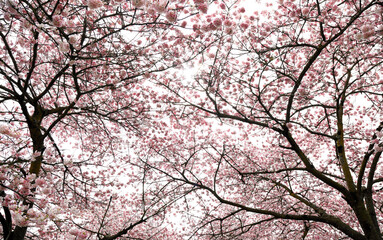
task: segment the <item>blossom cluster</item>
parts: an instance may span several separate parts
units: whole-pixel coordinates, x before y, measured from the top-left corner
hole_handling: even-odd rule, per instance
[[[88,7],[91,9],[96,9],[102,7],[104,5],[102,1],[100,0],[88,0]]]
[[[13,138],[19,138],[20,136],[21,135],[17,132],[13,130],[8,126],[4,125],[0,125],[0,134],[3,134],[9,136]]]
[[[383,143],[382,145],[381,141],[383,137],[383,132],[377,131],[375,134],[377,138],[373,139],[371,142],[371,144],[374,144],[373,150],[376,152],[382,152],[383,150]]]
[[[76,239],[80,240],[85,239],[89,236],[88,235],[87,232],[80,230],[76,228],[71,228],[69,231],[70,234],[76,237]]]

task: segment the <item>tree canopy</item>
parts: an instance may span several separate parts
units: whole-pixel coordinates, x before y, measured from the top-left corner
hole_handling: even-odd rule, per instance
[[[263,2],[250,6],[249,1],[207,0],[117,0],[51,1],[29,0],[0,1],[0,192],[2,207],[0,214],[0,235],[7,240],[32,239],[259,239],[383,239],[383,169],[380,159],[383,148],[383,82],[382,78],[383,4],[381,0],[320,0]]]

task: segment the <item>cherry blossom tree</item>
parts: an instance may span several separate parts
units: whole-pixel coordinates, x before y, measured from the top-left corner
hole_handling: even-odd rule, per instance
[[[192,65],[193,76],[182,73],[172,77],[153,78],[153,82],[164,89],[162,94],[154,94],[164,120],[152,122],[156,127],[141,144],[141,149],[151,149],[151,155],[141,156],[143,166],[150,167],[162,175],[163,181],[176,182],[190,193],[179,208],[189,225],[191,238],[204,239],[382,239],[383,219],[383,200],[382,190],[383,170],[381,162],[383,127],[383,82],[382,78],[383,2],[379,0],[333,0],[329,1],[309,0],[305,1],[282,0],[267,4],[260,12],[249,12],[244,8],[222,4],[217,11],[203,16],[204,22],[193,26],[194,33],[206,45],[206,50]]]
[[[383,2],[379,0],[280,1],[265,4],[260,12],[250,12],[246,1],[164,0],[121,0],[47,1],[6,0],[0,2],[0,188],[2,207],[0,212],[1,234],[4,239],[180,239],[184,238],[205,239],[318,239],[382,239],[382,194],[383,170],[379,160],[383,148],[382,89],[382,66]]]
[[[159,239],[178,238],[171,228],[165,228],[165,210],[183,194],[174,195],[168,183],[159,183],[154,187],[147,184],[151,177],[149,171],[131,164],[133,156],[132,144],[147,127],[146,123],[152,106],[144,83],[152,74],[174,68],[198,55],[205,47],[191,36],[187,26],[189,22],[199,23],[199,15],[207,12],[209,1],[204,1],[88,0],[45,1],[35,0],[0,0],[0,122],[0,192],[2,207],[0,213],[1,235],[6,240],[27,239],[101,239],[108,240],[126,237],[137,239],[158,237]]]

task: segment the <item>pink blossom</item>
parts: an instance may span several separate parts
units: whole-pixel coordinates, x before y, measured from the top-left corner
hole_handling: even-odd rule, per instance
[[[212,23],[211,22],[208,26],[208,29],[211,31],[217,30],[217,27]]]
[[[229,20],[225,20],[224,23],[225,26],[231,26],[232,24],[233,23]]]
[[[26,218],[24,217],[19,213],[15,213],[14,217],[13,215],[13,219],[14,221],[16,226],[25,227],[28,225],[28,222]]]
[[[120,77],[123,78],[125,78],[127,76],[127,72],[124,70],[123,69],[120,73]]]
[[[383,26],[380,26],[377,30],[377,34],[380,36],[383,36]]]
[[[18,13],[16,9],[16,3],[10,0],[6,0],[8,1],[4,1],[6,2],[6,7],[7,5],[8,11],[12,14],[16,14]]]
[[[64,165],[68,166],[69,167],[73,165],[73,160],[71,159],[65,159],[64,161]]]
[[[162,13],[165,12],[167,4],[167,1],[165,0],[159,0],[154,3],[154,8],[158,13]]]
[[[69,40],[68,41],[70,44],[75,45],[77,43],[78,39],[76,36],[72,35],[70,37],[69,35]]]
[[[359,40],[363,39],[363,35],[360,33],[359,33],[355,35],[355,39],[358,40]]]
[[[62,16],[55,15],[54,17],[53,15],[52,21],[53,25],[57,27],[62,27],[64,22],[64,21]]]
[[[296,12],[295,11],[291,11],[289,14],[290,17],[292,18],[297,16]]]
[[[303,15],[305,16],[309,14],[310,10],[310,8],[306,7],[302,9],[302,15]]]
[[[72,228],[69,230],[69,234],[76,236],[79,234],[79,230],[76,228]]]
[[[194,0],[194,3],[197,5],[203,4],[207,1],[203,0]]]
[[[74,28],[76,25],[76,24],[73,20],[69,20],[68,22],[67,20],[66,26],[70,28]]]
[[[71,228],[69,231],[69,234],[76,236],[79,239],[86,239],[87,237],[87,233],[85,231],[81,231],[81,230],[75,228]]]
[[[42,186],[46,184],[46,181],[45,180],[41,178],[37,178],[35,181],[35,183],[36,185],[41,187]]]
[[[100,0],[88,0],[88,7],[91,9],[95,9],[99,8],[103,6],[103,2]]]
[[[68,43],[64,42],[63,42],[59,44],[59,50],[65,53],[70,51],[70,47]]]
[[[374,34],[374,32],[373,31],[369,32],[363,33],[363,38],[366,39],[367,39],[373,36]]]
[[[207,32],[211,30],[209,25],[203,25],[201,28],[201,29],[203,32]]]
[[[49,195],[51,193],[51,189],[47,187],[45,188],[43,188],[42,191],[44,194]]]
[[[374,145],[374,150],[377,152],[381,152],[383,150],[382,147],[381,147],[377,144]]]
[[[31,24],[29,21],[25,20],[24,22],[23,20],[23,24],[24,28],[29,29],[30,29],[32,25]]]
[[[198,6],[198,10],[205,14],[207,13],[208,9],[208,8],[207,4],[202,4]]]
[[[8,127],[4,125],[0,125],[0,133],[5,135],[9,135],[10,133],[10,131]]]
[[[246,23],[241,23],[240,26],[242,28],[245,30],[250,26]]]
[[[46,198],[44,198],[39,201],[39,206],[43,208],[47,205],[48,201],[48,199]]]
[[[145,1],[143,0],[132,0],[131,2],[133,6],[137,8],[142,7],[145,3]]]
[[[195,31],[199,30],[200,26],[198,24],[194,24],[193,27],[193,31]]]
[[[53,219],[57,218],[57,214],[58,215],[62,212],[60,208],[58,207],[52,207],[48,210],[47,214],[49,218]]]
[[[6,195],[3,199],[2,206],[4,206],[8,207],[11,201],[11,196],[10,195]]]
[[[146,10],[149,15],[156,15],[157,13],[155,9],[153,8],[147,8]]]
[[[10,21],[11,19],[11,15],[10,14],[6,12],[5,14],[4,12],[4,18],[6,21]]]
[[[34,218],[39,214],[32,208],[27,211],[27,215],[31,218]]]
[[[371,30],[371,26],[365,25],[361,27],[361,29],[362,33],[366,33],[370,31]]]
[[[0,176],[0,181],[3,181],[7,179],[6,175],[3,173],[1,173]]]
[[[36,179],[36,174],[32,173],[33,174],[29,174],[26,178],[26,179],[28,183],[31,182]]]
[[[374,27],[369,25],[365,25],[363,26],[362,26],[360,30],[361,30],[362,34],[362,38],[367,39],[374,35],[375,31]]]
[[[217,18],[213,20],[213,25],[217,27],[221,26],[222,24],[222,20],[219,18]]]
[[[19,190],[19,194],[24,195],[22,196],[26,196],[30,194],[30,189],[26,187],[24,187]]]
[[[232,28],[228,27],[230,28],[225,28],[225,33],[230,35],[234,33],[232,32],[234,32]]]
[[[166,14],[166,19],[170,22],[175,22],[177,19],[177,15],[175,11],[168,11]]]
[[[89,236],[88,235],[87,232],[83,231],[80,231],[77,235],[77,236],[80,240],[85,239]]]

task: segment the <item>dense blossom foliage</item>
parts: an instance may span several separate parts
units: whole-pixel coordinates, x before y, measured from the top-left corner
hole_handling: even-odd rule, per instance
[[[381,0],[320,0],[260,2],[259,11],[253,11],[248,1],[204,0],[77,0],[55,1],[23,0],[0,0],[0,203],[0,232],[6,240],[27,239],[296,239],[382,239],[383,219],[383,168],[379,160],[383,149],[382,76],[383,4]]]
[[[244,8],[239,7],[228,15],[205,14],[205,25],[195,26],[195,33],[208,47],[194,65],[194,75],[155,79],[154,82],[166,89],[164,95],[156,95],[163,114],[168,116],[158,128],[154,142],[141,144],[141,148],[150,148],[153,155],[144,162],[163,174],[164,179],[188,186],[191,193],[184,201],[192,228],[190,232],[197,239],[209,238],[218,239],[382,239],[383,218],[382,205],[382,186],[383,174],[381,161],[383,128],[382,105],[383,83],[382,78],[383,2],[375,0],[347,1],[294,1],[283,0],[267,4],[258,12],[249,12]]]
[[[128,163],[132,157],[130,146],[145,126],[150,109],[149,94],[145,89],[145,80],[152,74],[176,67],[194,58],[204,46],[196,51],[197,44],[189,35],[186,26],[189,21],[198,22],[199,8],[208,9],[208,1],[149,1],[139,0],[123,1],[83,0],[52,1],[6,0],[0,2],[0,148],[0,190],[2,209],[0,213],[1,233],[4,239],[116,239],[122,236],[136,238],[176,238],[177,232],[163,228],[165,208],[178,199],[166,194],[165,189],[158,189],[145,185],[148,177],[144,171]]]

